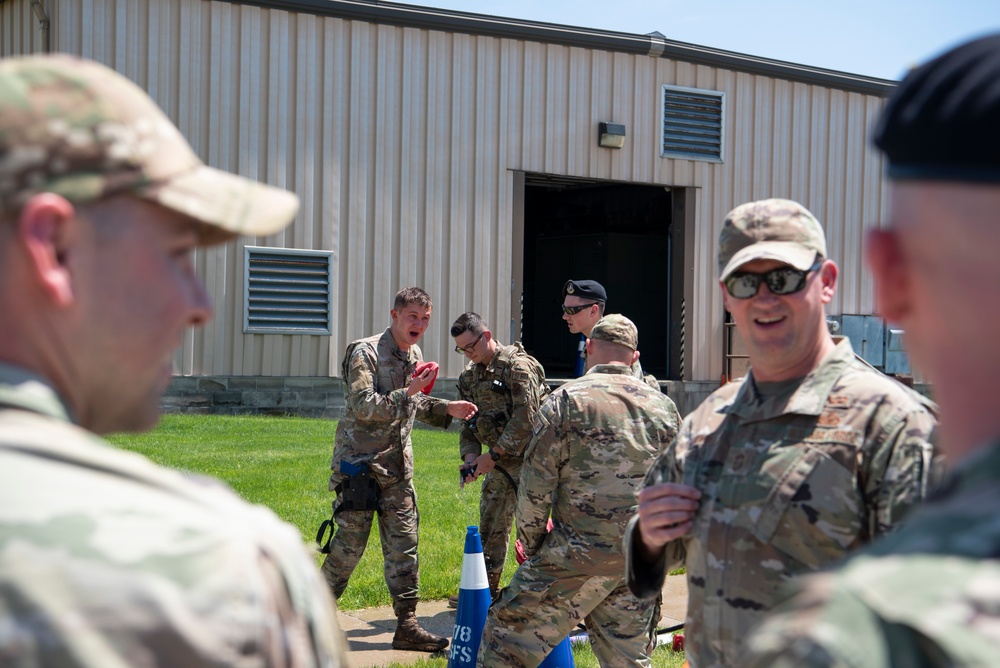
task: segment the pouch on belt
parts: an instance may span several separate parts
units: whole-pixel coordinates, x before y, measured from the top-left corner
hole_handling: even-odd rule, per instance
[[[378,510],[381,494],[381,490],[367,463],[356,464],[341,460],[339,470],[345,476],[334,489],[337,496],[336,506],[333,512],[333,517],[322,522],[316,537],[317,544],[321,553],[328,553],[331,540],[333,536],[334,519],[340,512],[360,510]]]

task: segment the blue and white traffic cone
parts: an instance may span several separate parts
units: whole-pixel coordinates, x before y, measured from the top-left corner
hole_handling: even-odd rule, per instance
[[[481,539],[477,526],[468,526],[466,538],[455,626],[449,655],[448,668],[457,668],[461,666],[475,666],[491,599]]]

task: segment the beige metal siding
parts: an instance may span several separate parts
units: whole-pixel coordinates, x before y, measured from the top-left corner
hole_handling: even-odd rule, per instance
[[[0,0],[0,57],[6,57],[44,52],[45,48],[44,34],[38,20],[34,17],[28,0]]]
[[[176,359],[177,373],[233,375],[338,375],[339,356],[347,341],[379,331],[388,324],[392,295],[401,285],[421,284],[435,300],[435,317],[422,345],[425,357],[443,362],[445,376],[457,376],[463,359],[453,353],[447,326],[463,310],[480,311],[504,340],[512,318],[512,290],[516,223],[515,172],[526,171],[696,189],[692,267],[693,302],[685,305],[693,333],[685,352],[693,359],[693,380],[713,380],[721,376],[723,307],[716,282],[715,239],[725,212],[742,201],[771,196],[797,198],[814,211],[828,229],[831,253],[842,267],[840,290],[831,313],[871,313],[872,284],[861,263],[862,228],[877,221],[884,207],[880,161],[865,145],[881,101],[876,97],[665,59],[502,38],[387,26],[204,0],[56,0],[45,3],[52,20],[52,49],[91,57],[113,66],[150,91],[209,164],[296,190],[304,204],[294,224],[282,233],[201,252],[196,259],[219,311],[206,330],[188,335]],[[243,335],[243,244],[334,251],[334,335]],[[725,160],[722,164],[660,158],[661,87],[666,84],[725,92]],[[3,53],[37,50],[37,27],[26,0],[0,2]],[[621,151],[597,147],[596,128],[600,120],[626,124],[628,137]]]

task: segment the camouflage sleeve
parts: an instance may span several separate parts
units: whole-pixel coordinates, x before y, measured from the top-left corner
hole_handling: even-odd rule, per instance
[[[664,393],[667,404],[666,410],[668,414],[667,421],[673,426],[674,432],[669,441],[664,446],[664,452],[673,444],[680,432],[683,421],[677,408],[675,402]]]
[[[524,460],[517,499],[516,516],[517,535],[528,557],[534,555],[541,547],[547,533],[547,524],[558,485],[561,466],[568,458],[564,451],[565,445],[562,441],[561,417],[558,407],[558,394],[554,394],[546,401],[538,412],[532,424],[532,435],[525,450]]]
[[[863,462],[865,497],[868,501],[868,524],[872,539],[886,533],[896,526],[910,508],[924,499],[929,490],[931,480],[936,479],[935,469],[941,465],[935,457],[936,422],[933,416],[925,410],[918,410],[880,425],[876,440],[877,445],[867,462]]]
[[[416,404],[416,419],[428,425],[447,429],[453,419],[447,413],[449,401],[439,398],[418,393],[410,399]]]
[[[282,550],[270,550],[273,544],[260,550],[257,558],[261,584],[268,593],[262,600],[265,616],[279,623],[267,625],[261,650],[270,660],[268,665],[297,665],[335,668],[348,666],[347,642],[337,620],[336,605],[325,582],[320,580],[311,558],[305,550],[298,550],[298,535],[290,535]]]
[[[640,599],[647,599],[655,597],[662,589],[668,570],[666,564],[666,549],[655,562],[650,562],[643,558],[636,541],[640,540],[637,531],[638,515],[634,515],[627,524],[623,538],[623,553],[625,557],[626,568],[625,573],[626,584],[631,592]]]
[[[510,389],[513,406],[512,414],[497,442],[498,447],[507,455],[518,456],[522,454],[532,433],[532,423],[538,411],[542,393],[540,382],[529,366],[520,360],[516,360],[511,368]]]
[[[652,388],[659,392],[663,392],[658,381],[653,374],[646,374],[643,370],[641,363],[638,359],[635,363],[630,366],[631,375],[636,378],[643,381]]]
[[[478,457],[482,452],[482,446],[477,433],[466,423],[461,430],[459,440],[460,456],[463,461],[467,455],[473,455]],[[458,398],[466,401],[475,402],[467,376],[464,373],[460,375],[457,386]]]
[[[632,593],[641,598],[650,598],[658,595],[663,586],[667,573],[684,565],[686,551],[683,539],[674,540],[666,545],[662,554],[653,562],[646,560],[641,551],[637,549],[635,541],[641,540],[638,535],[638,515],[630,520],[623,538],[623,547],[626,565],[626,583]],[[691,483],[684,480],[683,468],[676,454],[680,448],[686,449],[689,435],[686,422],[675,439],[658,457],[647,473],[642,488],[667,482]]]
[[[407,417],[409,409],[409,399],[404,388],[393,390],[387,394],[382,394],[377,391],[375,381],[377,370],[377,359],[373,350],[366,345],[358,345],[352,353],[348,366],[347,389],[345,400],[350,406],[359,421],[368,423],[389,422]]]

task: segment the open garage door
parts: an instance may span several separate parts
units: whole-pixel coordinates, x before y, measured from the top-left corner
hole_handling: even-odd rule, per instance
[[[609,299],[606,312],[624,314],[635,322],[639,331],[641,361],[645,371],[662,380],[676,378],[677,319],[681,301],[672,245],[677,243],[677,230],[672,227],[675,193],[668,187],[592,181],[535,174],[524,174],[523,285],[521,308],[521,337],[527,349],[543,364],[550,379],[575,377],[579,335],[570,333],[561,317],[562,287],[567,279],[595,279],[605,286]]]

